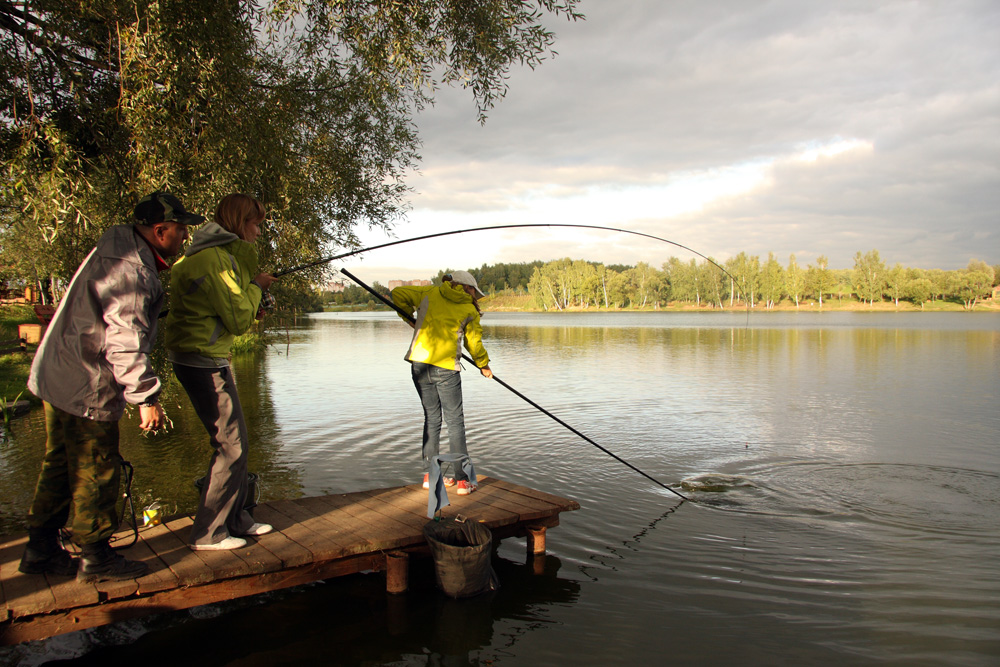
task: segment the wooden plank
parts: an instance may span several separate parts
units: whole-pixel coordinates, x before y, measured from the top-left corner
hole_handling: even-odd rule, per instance
[[[169,529],[168,522],[145,529],[142,534],[145,545],[159,558],[175,577],[179,586],[186,586],[204,583],[214,580],[214,571],[200,559],[191,557],[192,552],[186,542]],[[143,590],[144,586],[140,585],[140,592],[153,592]]]
[[[426,515],[427,509],[427,500],[429,491],[418,485],[412,485],[398,489],[398,493],[387,492],[383,490],[366,492],[369,497],[376,497],[382,501],[407,513],[412,514],[426,522],[428,519]]]
[[[141,560],[150,566],[150,573],[138,579],[138,594],[145,594],[175,588],[179,585],[178,577],[170,568],[165,560],[154,550],[153,545],[150,541],[150,529],[159,526],[152,526],[140,531],[140,540],[131,550],[132,554],[125,554],[128,558]]]
[[[554,515],[560,513],[560,508],[545,501],[509,491],[498,486],[494,485],[483,490],[484,498],[488,498],[490,502],[495,502],[514,511],[518,511],[522,521],[528,521]]]
[[[101,599],[98,590],[93,584],[81,584],[77,582],[75,576],[62,576],[45,574],[44,576],[48,583],[49,590],[54,598],[53,609],[57,610],[73,608],[97,603]]]
[[[274,525],[275,532],[248,540],[248,546],[231,552],[191,551],[187,545],[192,519],[184,515],[140,532],[140,541],[124,555],[150,563],[152,573],[136,581],[110,582],[87,586],[40,576],[22,575],[16,571],[26,536],[0,544],[0,636],[0,642],[23,641],[169,609],[179,609],[366,570],[380,570],[385,568],[385,550],[404,550],[411,553],[428,552],[422,532],[425,524],[428,492],[416,484],[399,487],[266,503],[256,509],[258,520]],[[462,514],[491,528],[495,540],[524,533],[530,526],[559,526],[559,512],[580,508],[577,502],[481,475],[479,491],[464,497],[450,492],[451,504],[441,513],[446,516]]]
[[[6,603],[10,612],[9,616],[13,618],[52,611],[55,607],[55,600],[44,575],[26,575],[17,571],[27,540],[26,535],[11,541],[4,545],[3,556],[0,562],[0,577],[3,581]]]
[[[274,510],[267,504],[261,504],[255,510],[255,520],[273,525],[274,531],[271,537],[263,546],[282,562],[284,568],[293,568],[313,562],[313,555],[308,549],[296,542],[283,532],[295,523],[286,516]]]
[[[491,527],[502,526],[518,522],[519,514],[500,507],[489,504],[489,494],[484,493],[484,489],[480,487],[476,492],[467,496],[459,496],[455,502],[449,507],[442,509],[442,515],[452,517],[461,514],[471,519],[485,523]]]
[[[541,507],[528,505],[518,501],[519,497],[523,500],[524,496],[515,496],[495,487],[486,487],[474,495],[482,494],[477,501],[490,507],[507,511],[517,516],[517,522],[531,521],[544,518],[553,514],[554,510],[549,504]]]
[[[201,551],[189,550],[194,557],[200,559],[213,571],[214,579],[224,579],[248,575],[252,573],[252,567],[236,554],[238,550],[218,551]],[[187,515],[168,522],[164,524],[179,538],[187,545],[189,542],[190,530],[194,520]]]
[[[312,564],[289,570],[213,583],[195,587],[164,591],[147,597],[116,601],[57,614],[42,616],[23,622],[15,621],[0,627],[0,645],[8,645],[47,637],[164,611],[181,609],[256,594],[364,571],[376,571],[381,569],[384,559],[381,554],[368,554],[338,560]]]
[[[557,507],[562,511],[571,511],[580,509],[580,505],[577,501],[564,498],[526,487],[520,486],[504,480],[495,479],[490,482],[510,492],[548,502]]]
[[[268,503],[272,509],[284,515],[294,522],[283,531],[289,537],[312,553],[314,561],[325,561],[351,554],[350,553],[351,546],[345,546],[330,538],[337,530],[326,521],[295,502],[290,500]]]
[[[373,552],[387,547],[381,541],[385,537],[379,528],[371,526],[366,521],[355,516],[356,512],[350,509],[354,507],[354,499],[346,503],[342,502],[343,499],[330,499],[329,503],[326,497],[298,498],[296,503],[309,510],[325,523],[327,530],[334,534],[340,534],[340,539],[348,544],[346,554]]]
[[[269,550],[266,545],[273,543],[277,544],[281,539],[278,534],[272,532],[261,536],[246,536],[247,546],[236,550],[233,553],[243,559],[249,565],[251,574],[262,574],[276,571],[283,568],[283,561]]]
[[[519,512],[512,512],[510,507],[493,507],[484,500],[490,494],[483,494],[484,487],[480,485],[480,490],[466,496],[458,496],[455,487],[448,490],[449,504],[442,509],[442,516],[452,517],[461,514],[477,520],[482,519],[494,526],[508,525],[517,521],[519,517]],[[414,519],[407,520],[409,524],[422,526],[429,520],[426,516],[428,490],[423,489],[417,484],[393,490],[367,492],[369,496],[376,496],[391,505],[409,513]],[[479,476],[480,483],[491,478]]]
[[[327,518],[343,522],[345,516],[354,520],[344,526],[371,544],[375,550],[394,549],[417,541],[413,528],[363,504],[367,497],[364,493],[353,494],[353,503],[342,503],[335,501],[331,504],[340,506],[330,511],[338,514],[326,514]],[[326,496],[308,499],[300,499],[300,502],[308,502],[319,512],[325,507],[331,507]]]
[[[425,516],[421,516],[390,502],[391,498],[383,495],[373,497],[369,496],[358,500],[360,504],[394,520],[405,525],[419,534],[422,534],[423,527],[427,520]]]
[[[111,543],[113,547],[117,544],[123,548],[117,550],[121,556],[129,560],[145,562],[150,568],[150,573],[142,577],[154,591],[176,586],[176,577],[168,570],[165,578],[159,572],[165,569],[165,565],[158,559],[156,555],[143,541],[141,537],[134,544],[130,544],[133,538],[131,526],[125,530],[119,531],[112,539]],[[139,578],[125,580],[98,582],[93,585],[100,594],[102,600],[110,600],[129,597],[138,593],[141,587]]]
[[[8,542],[6,537],[0,540],[0,572],[2,572],[4,563],[15,562],[19,563],[20,556],[23,551],[24,546],[22,545],[19,552],[13,543]],[[7,620],[10,615],[4,583],[5,577],[0,576],[0,621]]]

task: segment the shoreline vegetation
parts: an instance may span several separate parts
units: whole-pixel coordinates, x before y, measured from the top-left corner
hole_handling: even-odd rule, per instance
[[[504,263],[468,269],[486,296],[480,302],[485,310],[520,310],[532,312],[596,312],[748,309],[757,312],[776,310],[820,311],[829,310],[966,310],[981,310],[980,304],[1000,301],[1000,267],[973,258],[965,269],[951,270],[908,268],[898,263],[890,268],[875,249],[866,253],[857,252],[853,269],[831,269],[825,256],[817,258],[815,265],[799,266],[793,254],[785,267],[770,252],[766,261],[742,253],[726,261],[724,266],[711,259],[682,261],[673,256],[659,268],[641,262],[635,265],[610,265],[568,258],[546,262]],[[364,288],[349,283],[330,284],[331,291],[322,291],[316,296],[324,307],[365,306],[372,310],[378,304]],[[439,284],[450,268],[419,284]],[[375,282],[372,289],[381,294],[388,294],[390,289]],[[390,287],[402,283],[392,280]]]
[[[783,300],[767,308],[760,304],[748,310],[759,315],[774,312],[826,312],[830,311],[877,312],[1000,312],[1000,302],[990,300],[980,301],[970,311],[961,303],[943,300],[929,301],[921,306],[902,300],[898,305],[890,300],[871,304],[850,298],[839,298],[825,299],[821,306],[818,302],[804,302],[797,305],[792,300]],[[742,312],[747,310],[746,304],[736,302],[731,308],[728,304],[721,308],[703,303],[699,305],[693,302],[679,301],[657,306],[647,305],[642,307],[626,306],[616,308],[568,306],[561,308],[544,308],[536,306],[531,295],[498,294],[485,296],[480,302],[483,312],[591,313],[604,312],[610,313],[661,312]],[[362,304],[331,305],[324,307],[323,312],[392,312],[389,307],[373,302]]]

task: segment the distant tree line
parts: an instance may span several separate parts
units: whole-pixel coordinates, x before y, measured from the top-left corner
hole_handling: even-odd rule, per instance
[[[321,295],[322,302],[328,305],[342,306],[347,305],[362,305],[372,309],[376,308],[384,305],[379,302],[368,292],[359,286],[353,284],[349,284],[340,292],[324,291]],[[388,295],[390,290],[377,281],[372,284],[372,288],[377,292],[384,295]]]
[[[741,253],[725,261],[669,258],[659,269],[643,262],[635,265],[606,265],[596,262],[566,258],[546,262],[502,263],[468,269],[486,294],[527,294],[536,308],[560,310],[571,308],[661,308],[674,301],[719,309],[750,306],[771,309],[785,299],[798,306],[805,301],[821,305],[832,298],[851,299],[870,304],[888,300],[898,305],[903,299],[921,307],[930,300],[955,301],[970,311],[980,300],[989,297],[1000,281],[1000,268],[974,259],[962,270],[907,268],[898,263],[888,267],[877,250],[856,253],[852,269],[831,269],[825,255],[803,268],[792,254],[784,266],[770,253],[763,263],[759,256]],[[326,300],[341,304],[365,304],[373,298],[361,288],[352,286]],[[440,271],[432,280],[437,285],[448,271]],[[376,283],[376,289],[385,294],[388,290]]]

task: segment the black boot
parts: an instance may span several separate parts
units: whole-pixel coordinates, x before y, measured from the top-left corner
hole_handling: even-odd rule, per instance
[[[76,580],[81,583],[94,583],[102,581],[135,579],[144,575],[148,572],[149,568],[146,563],[138,561],[130,561],[117,553],[109,544],[108,540],[103,540],[95,543],[82,546],[82,556]]]
[[[72,576],[77,574],[79,561],[63,548],[59,541],[57,529],[31,528],[29,532],[29,540],[19,565],[19,571],[28,574],[51,574],[65,576]]]

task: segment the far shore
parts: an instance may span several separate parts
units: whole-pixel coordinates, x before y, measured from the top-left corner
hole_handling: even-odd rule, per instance
[[[767,308],[759,304],[749,310],[754,313],[785,312],[952,312],[960,313],[981,312],[1000,312],[1000,302],[989,300],[978,303],[970,312],[960,303],[941,301],[927,302],[922,308],[909,302],[877,302],[871,305],[851,300],[831,299],[821,305],[817,302],[804,302],[796,306],[795,302],[783,301],[771,308]],[[488,296],[479,301],[484,312],[536,312],[540,313],[617,312],[746,312],[747,306],[738,303],[731,306],[725,304],[723,308],[675,302],[659,307],[648,306],[641,308],[625,307],[621,308],[585,307],[573,306],[562,309],[545,309],[527,306],[528,297],[514,297],[503,295],[495,298]],[[368,306],[358,304],[326,307],[324,312],[392,311],[386,306]]]

